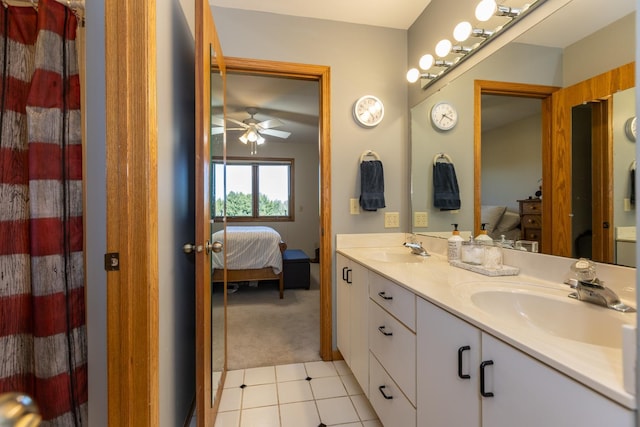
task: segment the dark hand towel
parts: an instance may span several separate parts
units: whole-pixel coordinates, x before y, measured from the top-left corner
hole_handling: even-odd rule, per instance
[[[438,162],[434,164],[433,173],[434,197],[434,207],[439,208],[442,210],[455,210],[459,209],[461,204],[460,201],[459,189],[454,166],[450,163]]]
[[[375,211],[379,208],[385,208],[384,191],[384,185],[383,166],[381,161],[376,160],[374,161],[364,161],[360,163],[361,183],[361,187],[360,204],[363,210],[370,211]]]

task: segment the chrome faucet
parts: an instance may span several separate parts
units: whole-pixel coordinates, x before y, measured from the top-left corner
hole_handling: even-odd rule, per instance
[[[421,243],[417,242],[414,243],[406,242],[405,241],[404,246],[409,248],[412,250],[412,254],[418,255],[421,256],[430,256],[428,252],[423,247]]]
[[[621,312],[629,313],[637,311],[634,308],[622,303],[617,295],[614,291],[607,287],[599,279],[595,278],[592,280],[587,280],[569,279],[566,283],[577,291],[570,293],[568,296],[572,298],[602,306]]]

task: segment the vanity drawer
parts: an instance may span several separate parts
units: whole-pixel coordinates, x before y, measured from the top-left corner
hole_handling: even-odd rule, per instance
[[[540,215],[523,215],[521,218],[521,222],[525,228],[541,228],[542,226],[542,219]]]
[[[369,349],[376,357],[388,373],[401,388],[411,402],[415,404],[416,398],[416,335],[373,301],[369,300]]]
[[[369,288],[370,298],[373,300],[415,332],[416,316],[416,299],[415,294],[383,277],[374,273],[370,272],[369,281]]]
[[[384,426],[405,427],[415,427],[417,418],[415,408],[402,392],[398,386],[388,374],[373,354],[370,353],[370,372],[369,399],[371,404],[378,416]]]

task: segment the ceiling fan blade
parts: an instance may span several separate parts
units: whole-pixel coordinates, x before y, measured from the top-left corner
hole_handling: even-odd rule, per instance
[[[268,129],[281,126],[285,124],[281,120],[277,119],[271,119],[269,120],[263,121],[257,124],[260,130],[261,129]]]
[[[211,132],[212,135],[216,135],[221,134],[224,132],[224,127],[212,127]]]
[[[231,118],[227,118],[227,121],[231,122],[240,126],[241,126],[242,129],[246,129],[250,126],[242,122]]]
[[[277,130],[273,129],[263,129],[258,132],[260,133],[273,136],[284,139],[288,138],[291,134],[290,132]]]

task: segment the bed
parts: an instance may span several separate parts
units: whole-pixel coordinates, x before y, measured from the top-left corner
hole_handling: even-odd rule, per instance
[[[213,253],[213,263],[212,282],[224,282],[224,257],[226,253],[227,273],[227,282],[278,280],[280,300],[282,299],[284,290],[282,255],[287,246],[282,240],[280,234],[272,228],[263,226],[227,226],[226,241],[225,249],[219,253]],[[212,241],[223,241],[224,237],[223,231],[214,232]]]
[[[506,206],[483,205],[481,208],[481,222],[487,224],[486,227],[488,234],[493,240],[499,241],[504,234],[506,240],[520,240],[521,229],[520,228],[520,217],[519,212],[511,210]]]

